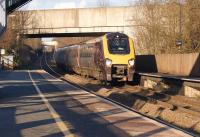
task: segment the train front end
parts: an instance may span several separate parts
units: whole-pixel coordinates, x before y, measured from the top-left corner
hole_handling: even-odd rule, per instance
[[[120,33],[109,33],[111,34],[107,34],[103,39],[104,54],[105,60],[106,79],[108,81],[132,81],[133,79],[133,75],[135,68],[135,56],[133,40],[129,37],[127,35]]]

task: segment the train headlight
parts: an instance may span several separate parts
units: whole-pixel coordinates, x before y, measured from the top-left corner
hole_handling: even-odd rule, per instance
[[[128,62],[130,66],[134,66],[135,64],[135,60],[134,59],[130,59]]]
[[[111,66],[112,64],[112,60],[108,59],[106,59],[106,66]]]

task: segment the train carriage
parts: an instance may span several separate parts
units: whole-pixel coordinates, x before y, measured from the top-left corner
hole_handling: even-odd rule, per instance
[[[77,45],[65,46],[67,47],[57,49],[55,52],[55,59],[58,66],[62,66],[63,67],[67,70],[72,71],[81,75],[90,76],[102,81],[112,81],[116,80],[121,81],[131,81],[133,80],[133,76],[135,63],[135,56],[133,40],[131,38],[124,34],[120,33],[109,33],[99,38],[98,38],[81,43]]]

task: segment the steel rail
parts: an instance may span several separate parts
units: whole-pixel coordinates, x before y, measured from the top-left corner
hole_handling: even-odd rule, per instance
[[[54,77],[53,74],[57,76],[62,80],[76,87],[88,92],[89,93],[90,93],[98,97],[103,99],[104,100],[113,104],[116,104],[128,110],[136,113],[140,115],[150,119],[167,126],[187,134],[195,137],[199,137],[200,136],[196,133],[193,133],[188,130],[187,130],[183,128],[181,128],[177,126],[164,121],[160,119],[151,117],[140,112],[132,108],[118,102],[109,98],[107,98],[97,94],[93,91],[88,89],[73,82],[64,78],[61,74],[57,73],[52,67],[50,67],[46,59],[46,52],[44,56],[43,54],[44,60],[45,58],[45,63],[49,70],[51,70],[51,74],[47,69],[46,71],[51,75]],[[42,65],[42,59],[41,57],[40,66],[41,64],[41,69],[45,70],[44,66],[43,68]]]

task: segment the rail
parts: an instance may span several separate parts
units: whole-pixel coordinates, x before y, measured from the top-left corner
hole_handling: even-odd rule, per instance
[[[0,62],[2,71],[3,70],[7,68],[8,69],[14,69],[14,68],[16,65],[16,63],[8,58],[4,57],[5,56],[0,56]]]
[[[157,118],[151,117],[145,114],[140,112],[137,110],[123,104],[119,102],[109,98],[102,96],[98,94],[94,91],[83,86],[77,84],[70,80],[63,77],[62,74],[61,74],[52,68],[48,63],[46,57],[46,55],[42,55],[44,56],[41,58],[40,63],[41,69],[45,70],[47,72],[53,76],[54,78],[54,76],[59,78],[64,81],[66,81],[66,82],[71,84],[76,87],[84,90],[85,91],[105,100],[105,101],[109,102],[113,104],[116,104],[120,106],[125,109],[129,110],[138,114],[140,114],[140,115],[150,119],[158,122],[170,127],[187,134],[193,136],[197,136],[197,134],[189,131],[185,129],[181,128],[177,126],[167,122],[161,119]],[[43,58],[44,60],[44,64],[42,64],[42,60]]]

